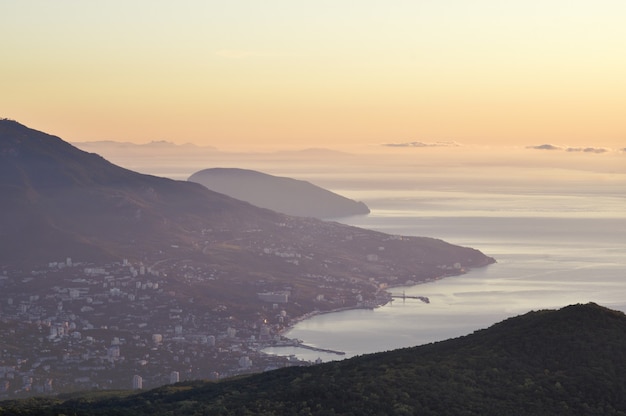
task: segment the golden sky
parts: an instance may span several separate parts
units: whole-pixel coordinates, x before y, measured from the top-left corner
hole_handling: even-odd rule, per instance
[[[626,147],[626,6],[625,0],[305,0],[130,0],[22,0],[0,2],[0,115],[72,141],[111,140],[139,142],[162,140],[210,145],[226,150],[324,147],[350,150],[375,147],[383,143],[454,141],[464,144],[522,146],[550,143],[563,146]]]

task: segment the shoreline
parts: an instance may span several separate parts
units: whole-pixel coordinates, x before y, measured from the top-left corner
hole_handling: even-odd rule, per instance
[[[475,269],[484,268],[497,262],[495,260],[471,269],[461,269],[461,273],[454,273],[441,275],[434,278],[410,285],[402,284],[389,286],[379,291],[385,295],[374,298],[381,301],[373,301],[366,304],[344,307],[328,310],[317,310],[306,313],[293,319],[282,329],[276,333],[283,338],[287,345],[278,345],[274,343],[261,347],[258,351],[263,353],[263,349],[275,347],[293,347],[306,349],[315,351],[331,353],[344,356],[346,352],[317,347],[304,344],[302,340],[287,337],[285,334],[292,330],[297,324],[313,317],[328,314],[353,310],[366,309],[372,310],[386,305],[394,300],[393,297],[399,295],[393,295],[390,290],[404,287],[409,288],[438,281],[449,277],[462,276]],[[425,303],[430,303],[421,298],[429,299],[428,298],[419,296],[418,299]]]

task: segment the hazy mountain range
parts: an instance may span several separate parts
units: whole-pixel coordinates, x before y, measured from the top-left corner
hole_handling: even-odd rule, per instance
[[[217,151],[216,147],[208,146],[200,146],[190,143],[179,144],[164,140],[155,140],[145,143],[140,144],[129,142],[121,142],[110,140],[101,140],[103,141],[79,142],[70,143],[79,148],[92,150],[96,152],[103,149],[117,149],[125,151],[136,151],[144,153],[156,150],[157,151],[167,150],[176,152],[177,150],[186,151],[190,150],[197,151]]]
[[[0,124],[0,186],[3,196],[0,235],[3,246],[0,260],[4,263],[43,263],[59,257],[71,256],[87,260],[101,260],[124,257],[140,258],[179,243],[187,248],[191,245],[190,237],[213,223],[233,221],[233,215],[260,221],[267,218],[267,213],[223,195],[209,191],[198,185],[140,174],[115,166],[96,154],[92,154],[79,150],[57,137],[29,129],[14,121],[4,120]]]
[[[461,273],[465,268],[484,266],[494,260],[473,249],[458,247],[433,238],[391,236],[381,233],[313,219],[290,216],[263,209],[210,190],[198,184],[141,174],[113,165],[98,155],[84,152],[58,138],[26,127],[14,121],[2,120],[0,124],[0,185],[2,212],[0,219],[0,260],[5,267],[12,266],[26,268],[71,257],[76,261],[105,262],[124,259],[155,265],[184,259],[198,264],[219,269],[229,277],[227,281],[247,282],[270,281],[275,285],[293,285],[306,287],[324,277],[360,282],[374,290],[371,279],[379,283],[419,282],[444,275]],[[214,287],[204,295],[218,299],[224,285],[213,282]],[[313,297],[314,290],[308,288],[300,296]],[[250,288],[251,297],[257,292]]]
[[[285,177],[279,177],[252,170],[231,168],[210,168],[195,173],[189,177],[189,181],[199,183],[210,189],[250,203],[257,206],[275,211],[297,216],[321,218],[334,218],[347,216],[368,214],[370,210],[364,203],[352,200],[317,186],[309,182]]]
[[[46,262],[59,256],[73,255],[90,259],[118,257],[139,258],[167,250],[174,244],[191,253],[202,254],[204,247],[197,246],[202,230],[221,228],[232,234],[266,226],[269,231],[282,230],[283,238],[312,239],[311,235],[294,235],[284,226],[285,222],[298,224],[300,219],[258,208],[191,182],[177,181],[138,173],[113,165],[98,155],[81,151],[59,138],[31,129],[11,120],[1,120],[0,125],[0,186],[3,196],[3,211],[0,233],[4,247],[0,255],[3,262]],[[320,221],[315,226],[337,234],[335,240],[357,232],[382,241],[387,238],[383,234]],[[454,261],[465,259],[468,255],[445,257],[456,250],[467,251],[453,246],[444,246],[451,252],[429,253],[431,259]],[[405,245],[418,244],[415,248],[424,249],[420,242],[432,246],[432,241],[416,238],[407,238]],[[324,244],[333,245],[333,239],[329,238]]]

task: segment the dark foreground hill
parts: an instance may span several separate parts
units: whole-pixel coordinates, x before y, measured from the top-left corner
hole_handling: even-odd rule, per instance
[[[87,394],[70,398],[47,399],[0,403],[0,415],[173,415],[192,414],[217,415],[540,415],[626,415],[626,315],[591,303],[566,307],[558,311],[544,310],[509,319],[468,336],[428,345],[363,356],[343,361],[308,367],[288,368],[216,383],[200,381],[173,385],[137,394],[111,392],[107,398]]]
[[[362,202],[357,202],[317,186],[309,182],[285,177],[279,177],[252,170],[229,168],[212,168],[197,172],[189,177],[189,181],[199,183],[210,189],[250,203],[256,206],[291,215],[307,217],[324,218],[335,218],[356,215],[368,214],[371,210]]]

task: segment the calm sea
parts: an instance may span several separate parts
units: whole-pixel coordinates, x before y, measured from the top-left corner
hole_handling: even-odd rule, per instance
[[[621,195],[552,195],[531,193],[509,194],[500,192],[468,193],[449,191],[404,192],[376,190],[360,191],[336,190],[344,195],[366,202],[372,210],[371,215],[341,219],[344,223],[394,234],[426,236],[440,238],[452,243],[473,247],[497,259],[497,263],[456,277],[450,277],[431,283],[393,289],[393,293],[426,296],[431,300],[429,304],[416,300],[398,300],[374,310],[353,310],[316,316],[297,324],[286,336],[300,339],[307,345],[346,352],[344,357],[297,348],[271,348],[267,352],[313,360],[319,357],[325,361],[428,343],[468,334],[509,317],[544,308],[559,308],[569,304],[593,302],[626,312],[626,198]]]

